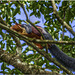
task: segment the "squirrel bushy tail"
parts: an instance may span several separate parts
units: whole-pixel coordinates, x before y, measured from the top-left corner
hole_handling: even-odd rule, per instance
[[[70,70],[72,70],[75,71],[75,58],[72,58],[66,55],[65,53],[62,52],[57,46],[53,44],[49,47],[49,50],[51,53],[61,64]],[[19,26],[20,26],[22,27],[25,28],[26,31],[24,31],[30,35],[30,33],[33,33],[36,34],[37,36],[41,36],[40,33],[35,29],[35,27],[26,24],[22,24],[22,25],[18,24],[17,25],[11,27],[11,29],[18,31],[17,30],[20,30],[20,27]],[[43,35],[46,40],[53,40],[52,36],[48,33],[49,32],[44,29],[44,28],[41,28],[41,27],[37,26],[37,28],[39,28]],[[18,25],[19,25],[19,26]],[[18,27],[17,27],[18,26]],[[35,37],[35,36],[34,36]]]
[[[56,60],[68,69],[74,71],[75,71],[75,58],[72,58],[68,56],[59,49],[56,45],[51,45],[53,46],[49,47],[49,50],[51,53],[56,59]]]

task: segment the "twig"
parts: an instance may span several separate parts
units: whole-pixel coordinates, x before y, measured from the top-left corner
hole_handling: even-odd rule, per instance
[[[1,23],[9,27],[9,25],[7,25],[7,24],[0,15],[0,23]]]
[[[65,28],[64,30],[64,24],[62,27],[62,41],[64,41],[64,32]],[[64,10],[63,14],[64,16],[63,15],[63,20],[65,20],[65,11],[63,7],[63,12]],[[62,46],[62,50],[63,52],[64,43]]]

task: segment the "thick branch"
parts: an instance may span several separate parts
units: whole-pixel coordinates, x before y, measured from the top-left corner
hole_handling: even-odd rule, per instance
[[[20,38],[26,42],[26,43],[32,47],[42,55],[48,60],[52,62],[58,66],[66,72],[66,73],[71,74],[71,72],[59,63],[48,55],[47,53],[41,51],[41,49],[40,49],[37,47],[36,47],[34,43],[30,43],[27,39],[27,37],[20,34],[17,34],[19,33],[10,29],[6,26],[0,23],[0,27],[3,29],[7,30],[9,33],[14,34],[14,36],[16,36]]]
[[[2,61],[7,63],[13,66],[22,72],[22,73],[27,74],[51,74],[51,72],[48,72],[44,70],[41,70],[43,69],[39,67],[39,69],[37,66],[28,64],[25,62],[21,62],[20,58],[21,59],[22,58],[16,57],[18,58],[14,57],[13,56],[13,55],[9,53],[8,53],[0,48],[0,60],[2,60]]]
[[[71,27],[60,17],[57,11],[56,4],[55,6],[55,1],[53,0],[51,0],[53,8],[53,12],[56,16],[56,17],[63,26],[66,27],[75,37],[75,33]]]

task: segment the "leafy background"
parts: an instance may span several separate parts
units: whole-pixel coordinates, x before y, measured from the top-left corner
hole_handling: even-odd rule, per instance
[[[26,10],[28,14],[29,19],[37,25],[39,25],[43,27],[52,35],[53,39],[63,41],[61,40],[68,41],[75,41],[75,39],[73,35],[65,28],[63,29],[63,27],[59,21],[58,21],[56,17],[53,13],[53,9],[52,5],[50,1],[30,1],[24,2],[26,1],[21,1],[21,3],[25,5]],[[7,1],[0,1],[0,14],[1,16],[6,22],[9,26],[10,27],[16,23],[14,22],[18,22],[20,24],[27,23],[26,21],[26,17],[21,7],[17,2],[18,1],[11,1],[13,2]],[[58,73],[63,73],[64,75],[64,72],[60,69],[55,66],[52,62],[50,62],[44,58],[44,57],[34,50],[33,49],[32,47],[28,46],[27,46],[25,42],[21,40],[22,47],[22,51],[23,55],[22,54],[23,61],[27,62],[28,63],[36,65],[44,68],[48,71],[50,71]],[[65,20],[69,26],[71,26],[75,32],[75,24],[74,26],[75,22],[75,1],[54,1],[56,2],[57,10],[61,18]],[[9,34],[9,33],[5,32],[7,31],[0,28],[0,47],[8,52],[13,54],[16,53],[16,45],[13,39]],[[0,66],[1,66],[0,73],[7,74],[5,73],[10,74],[22,74],[22,72],[21,72],[15,68],[10,65],[5,63],[1,61],[0,62],[1,63]],[[75,47],[74,45],[70,45],[62,44],[63,45],[58,45],[60,49],[64,51],[67,55],[72,57],[75,58]],[[62,35],[63,31],[64,29],[64,36]],[[50,55],[51,57],[51,54]]]

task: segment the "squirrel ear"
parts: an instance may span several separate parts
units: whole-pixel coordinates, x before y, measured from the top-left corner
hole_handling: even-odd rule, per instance
[[[16,21],[15,25],[17,25],[21,26],[21,24],[18,24]]]
[[[17,21],[15,24],[18,25]]]

